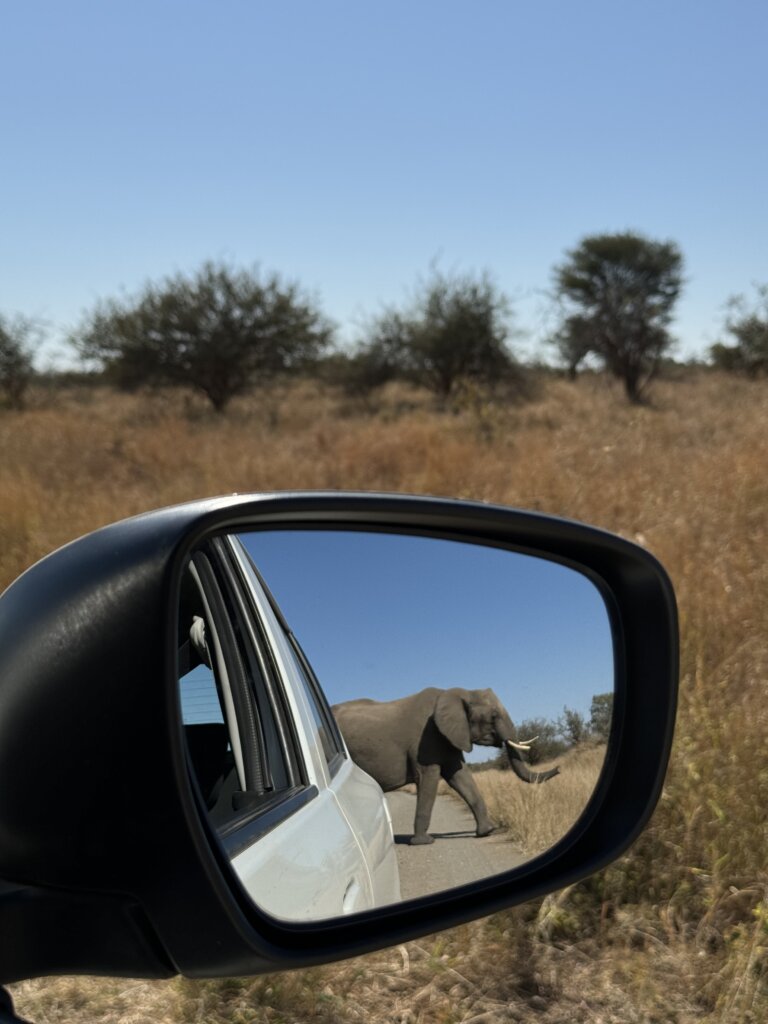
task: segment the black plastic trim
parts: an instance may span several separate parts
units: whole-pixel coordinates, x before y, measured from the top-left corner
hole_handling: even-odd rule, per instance
[[[226,564],[232,590],[236,595],[240,612],[250,639],[250,645],[258,664],[258,668],[277,733],[284,762],[292,785],[307,785],[308,774],[300,744],[292,717],[288,712],[288,704],[282,677],[253,596],[250,583],[245,577],[241,566],[228,545],[223,548],[226,553]]]
[[[228,822],[225,829],[220,830],[219,837],[225,852],[229,857],[233,858],[276,827],[318,796],[319,792],[316,786],[311,785],[274,794],[271,798],[250,810],[246,818]]]

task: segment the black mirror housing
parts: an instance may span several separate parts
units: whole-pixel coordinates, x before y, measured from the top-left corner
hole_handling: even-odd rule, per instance
[[[43,974],[85,973],[149,977],[241,975],[318,963],[362,953],[460,923],[549,892],[600,869],[625,850],[646,823],[659,796],[671,746],[678,676],[677,620],[673,590],[664,570],[648,552],[618,537],[579,523],[495,506],[430,498],[340,493],[301,493],[217,498],[159,510],[109,526],[64,547],[27,570],[0,598],[0,939],[0,983]],[[467,540],[554,559],[586,573],[601,591],[611,620],[616,668],[614,714],[604,771],[587,809],[571,832],[544,854],[507,875],[415,901],[319,924],[288,924],[258,911],[242,892],[202,811],[188,772],[177,689],[176,634],[180,578],[191,552],[206,538],[225,531],[266,527],[361,528]]]

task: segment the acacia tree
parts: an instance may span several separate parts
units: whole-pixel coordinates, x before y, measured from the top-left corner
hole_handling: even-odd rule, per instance
[[[612,691],[605,693],[593,695],[591,703],[589,729],[593,736],[602,741],[607,742],[610,732],[613,710],[614,695]]]
[[[407,359],[407,343],[410,327],[400,312],[387,310],[369,324],[365,341],[351,354],[341,355],[335,374],[336,379],[350,395],[366,396],[393,379],[404,376]]]
[[[412,380],[431,390],[442,403],[450,398],[460,381],[469,380],[486,385],[513,378],[516,374],[516,367],[508,347],[510,307],[506,296],[499,291],[487,275],[446,275],[436,271],[420,288],[410,306],[403,310],[389,308],[371,322],[366,337],[354,357],[378,368],[380,379],[398,375]]]
[[[156,284],[148,284],[140,295],[123,303],[111,299],[98,305],[71,340],[86,361],[96,362],[117,385],[130,389],[146,384],[186,385],[204,392],[217,412],[222,412],[233,398],[251,388],[256,380],[266,381],[278,373],[298,368],[317,357],[331,340],[331,327],[310,299],[303,295],[295,283],[283,283],[275,273],[262,279],[255,271],[235,270],[223,264],[206,263],[191,278],[179,274]]]
[[[21,317],[11,319],[0,315],[0,389],[7,407],[18,411],[24,408],[27,391],[35,375],[33,359],[34,349],[33,339],[37,329],[32,322]]]
[[[638,234],[624,233],[587,236],[554,271],[556,291],[566,304],[577,311],[565,319],[561,332],[564,345],[580,352],[587,343],[588,350],[600,358],[608,371],[623,382],[627,399],[639,403],[648,384],[655,374],[662,356],[673,343],[667,328],[671,321],[673,308],[682,288],[683,256],[674,242],[657,242]]]
[[[710,349],[710,355],[714,364],[724,369],[742,372],[753,378],[768,373],[768,284],[756,285],[757,295],[757,303],[750,307],[744,296],[734,296],[729,301],[729,314],[725,325],[726,329],[735,340],[735,345],[715,344]]]
[[[583,742],[587,738],[588,732],[588,727],[583,715],[579,712],[566,706],[564,709],[563,714],[558,720],[557,725],[559,733],[570,746],[576,746]]]

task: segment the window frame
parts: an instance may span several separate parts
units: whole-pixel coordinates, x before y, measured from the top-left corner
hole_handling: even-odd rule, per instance
[[[218,662],[213,669],[225,721],[231,735],[233,722],[238,743],[246,749],[250,741],[248,728],[244,733],[240,715],[245,706],[248,718],[257,722],[264,778],[272,787],[257,795],[242,787],[243,775],[237,774],[242,788],[233,795],[233,810],[215,820],[207,809],[206,813],[226,854],[232,859],[317,797],[320,791],[309,772],[307,742],[314,742],[314,734],[305,736],[308,724],[302,719],[313,712],[306,706],[312,697],[321,715],[335,723],[324,699],[315,699],[317,683],[295,639],[284,629],[284,620],[265,586],[262,596],[275,616],[295,663],[287,681],[272,640],[233,544],[236,538],[222,535],[213,537],[191,554],[190,567],[201,557],[209,565],[210,577],[204,580],[198,570],[194,574],[206,612],[212,661]],[[322,746],[317,750],[327,768],[328,778],[319,783],[325,785],[336,773],[347,755],[344,746],[329,761]],[[239,692],[239,701],[233,699],[231,715],[223,702],[227,686],[220,686],[222,673]],[[297,689],[292,677],[298,674],[304,692],[294,695],[291,703],[285,689]],[[275,755],[282,760],[283,783],[275,786]],[[231,667],[233,659],[242,663],[233,673]],[[293,704],[302,704],[298,715]],[[334,727],[333,738],[341,736]],[[194,769],[190,762],[190,772],[194,779]],[[222,634],[232,634],[222,641]]]
[[[285,635],[289,649],[296,660],[300,676],[304,684],[308,700],[319,716],[321,726],[324,731],[321,735],[321,743],[331,779],[335,776],[348,757],[347,751],[338,726],[312,667],[293,631],[287,631]],[[322,741],[323,734],[327,739],[333,750],[328,751]]]
[[[302,678],[306,686],[308,700],[314,704],[320,713],[321,719],[335,750],[330,758],[325,756],[331,777],[335,776],[341,766],[349,757],[345,742],[317,676],[297,637],[291,628],[275,598],[238,534],[234,533],[228,537],[238,569],[242,577],[244,573],[244,563],[253,574],[261,589],[275,617],[294,658],[298,663]],[[243,582],[246,588],[250,588],[250,583],[247,579]]]
[[[212,543],[218,556],[220,567],[233,601],[232,608],[248,650],[255,663],[254,681],[263,688],[261,693],[254,696],[259,713],[271,716],[280,750],[280,755],[286,764],[288,777],[293,788],[309,786],[310,780],[301,740],[286,692],[286,683],[256,602],[225,537],[218,537]]]

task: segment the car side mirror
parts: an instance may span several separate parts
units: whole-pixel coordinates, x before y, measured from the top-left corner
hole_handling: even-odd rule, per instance
[[[221,976],[316,963],[371,950],[501,909],[581,879],[619,855],[640,831],[658,799],[671,743],[677,687],[677,627],[673,590],[661,566],[641,547],[582,524],[489,505],[401,496],[318,493],[229,497],[177,506],[123,521],[72,543],[31,568],[0,597],[0,775],[0,870],[0,982],[49,973]],[[477,752],[496,756],[486,767]],[[450,868],[438,875],[435,856]],[[540,820],[558,806],[547,828]]]

